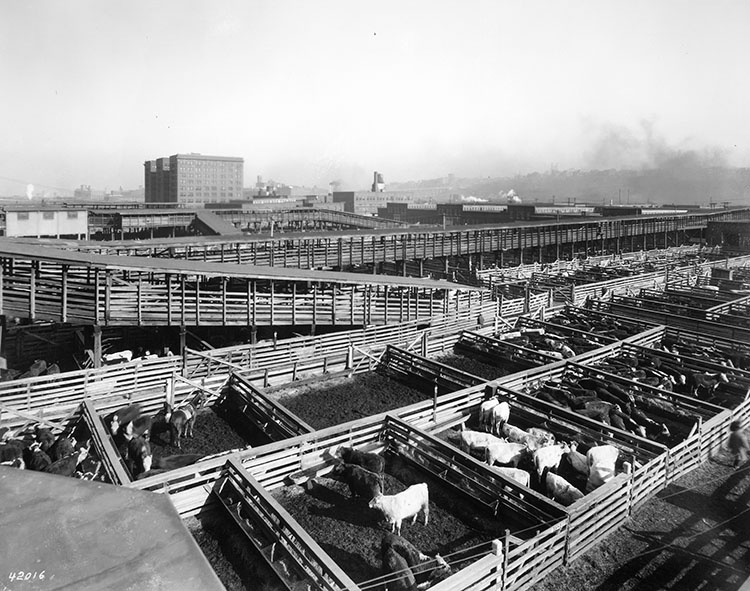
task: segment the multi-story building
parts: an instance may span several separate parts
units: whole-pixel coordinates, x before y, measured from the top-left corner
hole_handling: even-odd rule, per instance
[[[244,159],[235,157],[208,156],[195,153],[178,154],[145,162],[145,203],[179,203],[200,207],[206,203],[216,203],[241,200],[244,177]]]

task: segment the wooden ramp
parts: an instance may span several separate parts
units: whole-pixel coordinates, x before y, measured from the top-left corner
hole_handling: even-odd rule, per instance
[[[0,496],[3,500],[3,510],[0,514],[0,529],[7,534],[0,538],[0,560],[5,568],[4,577],[14,576],[14,582],[5,582],[8,589],[74,589],[78,591],[110,589],[157,589],[165,591],[210,591],[224,588],[173,506],[169,496],[100,483],[0,466]]]

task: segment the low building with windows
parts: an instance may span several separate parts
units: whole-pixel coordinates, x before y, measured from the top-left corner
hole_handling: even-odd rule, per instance
[[[72,208],[62,205],[58,206],[50,205],[21,205],[17,206],[4,206],[5,228],[4,236],[11,237],[60,238],[82,240],[88,240],[88,211],[84,208]]]

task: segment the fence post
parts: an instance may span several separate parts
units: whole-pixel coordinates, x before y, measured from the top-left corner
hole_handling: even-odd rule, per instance
[[[166,392],[166,397],[170,407],[174,408],[174,401],[176,385],[176,372],[173,372],[170,380],[167,381]]]
[[[433,397],[433,423],[435,424],[437,423],[436,419],[437,403],[438,393],[438,389],[439,389],[437,381],[437,376],[434,380]]]
[[[428,351],[428,336],[426,331],[422,333],[421,346],[421,354],[423,357],[427,357]]]
[[[501,572],[499,582],[497,577],[498,571],[498,565],[497,561],[490,571],[494,577],[490,584],[494,586],[498,589],[502,589],[503,587],[504,572],[505,572],[504,564]],[[495,538],[492,542],[492,553],[499,558],[504,563],[505,560],[505,555],[503,551],[503,547],[500,541]]]
[[[507,581],[507,571],[509,550],[509,546],[510,530],[506,529],[504,538],[503,543],[504,548],[503,551],[503,564],[501,580],[501,590],[504,591],[506,587]]]

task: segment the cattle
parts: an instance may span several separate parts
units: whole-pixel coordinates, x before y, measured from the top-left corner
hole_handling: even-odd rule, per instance
[[[555,442],[555,436],[551,432],[539,427],[531,427],[526,430],[528,435],[526,443],[529,445],[529,441],[535,441],[540,448],[548,445],[553,445]]]
[[[40,444],[40,450],[46,453],[54,443],[55,439],[52,433],[51,429],[42,427],[38,424],[36,424],[34,433],[35,441]]]
[[[151,429],[153,422],[153,418],[149,416],[140,416],[132,422],[132,428],[130,432],[132,437],[136,437],[140,436],[147,440],[150,440]]]
[[[479,415],[479,428],[490,433],[492,431],[491,424],[492,411],[500,402],[495,396],[489,399],[484,401],[480,404]]]
[[[150,471],[153,459],[150,444],[144,437],[133,437],[128,443],[128,448],[126,464],[133,478],[137,478],[139,474]]]
[[[489,431],[495,434],[499,434],[500,428],[509,420],[510,412],[510,407],[508,401],[503,401],[491,408],[489,422]]]
[[[566,458],[571,467],[578,473],[586,477],[587,478],[589,474],[589,468],[587,456],[577,451],[578,441],[574,441],[569,444],[570,451],[566,454]]]
[[[102,360],[105,365],[110,365],[119,363],[130,362],[133,356],[133,352],[130,350],[124,350],[102,355]]]
[[[381,553],[385,578],[385,585],[389,590],[398,589],[408,589],[412,591],[416,589],[425,589],[452,574],[452,570],[448,564],[439,554],[432,558],[418,550],[415,546],[405,539],[393,533],[387,533],[381,541]]]
[[[391,531],[400,535],[402,520],[412,517],[412,523],[416,522],[419,512],[422,511],[424,516],[424,524],[427,525],[429,517],[429,491],[426,483],[418,483],[395,495],[378,495],[369,502],[369,508],[380,510],[391,527]]]
[[[485,388],[485,400],[480,404],[479,417],[479,428],[485,431],[493,433],[497,433],[499,426],[506,422],[509,418],[510,414],[510,407],[507,401],[500,401],[497,394],[497,385],[493,384],[488,384]]]
[[[469,454],[473,450],[479,450],[483,451],[489,445],[503,440],[491,434],[483,432],[470,430],[463,430],[449,434],[449,438],[454,439],[458,439],[460,449]]]
[[[511,467],[505,467],[493,466],[492,470],[497,473],[510,479],[526,487],[530,487],[530,475],[528,471]]]
[[[22,379],[32,377],[36,377],[42,375],[47,369],[47,365],[46,361],[42,360],[35,360],[32,364],[27,371],[19,375],[17,379]]]
[[[392,547],[388,546],[381,549],[382,554],[383,572],[386,578],[385,587],[388,591],[415,591],[417,587],[415,576],[405,558]]]
[[[554,443],[554,435],[544,429],[536,428],[530,428],[528,431],[507,423],[500,428],[500,434],[505,436],[511,442],[524,444],[532,451]]]
[[[384,488],[383,479],[382,475],[368,470],[358,465],[343,463],[339,463],[333,469],[331,473],[331,477],[347,484],[350,491],[351,498],[362,497],[369,502],[374,498],[383,494]]]
[[[19,440],[7,440],[0,444],[0,465],[5,465],[23,469],[25,465],[23,457],[23,443]]]
[[[491,444],[485,448],[485,460],[488,465],[492,466],[496,463],[504,465],[511,465],[515,468],[518,464],[529,451],[527,445],[520,443],[498,442]]]
[[[135,477],[138,480],[193,464],[205,457],[203,454],[180,454],[170,456],[152,459],[151,470],[142,472]]]
[[[549,471],[549,468],[545,467],[545,473],[541,479],[544,484],[548,495],[557,502],[565,506],[569,506],[584,496],[582,492],[561,476]]]
[[[61,435],[48,450],[48,454],[53,462],[55,462],[70,455],[75,452],[76,442],[74,438],[65,437]]]
[[[34,442],[27,448],[23,450],[23,457],[26,468],[35,471],[43,471],[53,462],[47,453],[43,451],[39,442]]]
[[[126,426],[141,415],[141,408],[137,403],[121,408],[108,415],[105,420],[110,429],[111,435],[116,435],[119,433],[121,428]]]
[[[352,447],[339,446],[335,451],[334,455],[342,460],[346,464],[352,464],[360,466],[370,471],[379,474],[383,474],[385,467],[385,459],[377,453],[360,451]]]
[[[729,382],[728,376],[724,373],[692,373],[687,376],[687,382],[690,389],[690,394],[697,397],[700,390],[705,390],[706,397],[715,391],[720,384]]]
[[[52,463],[42,470],[47,473],[55,474],[63,476],[73,476],[78,465],[85,460],[89,452],[91,442],[89,441],[87,445],[79,449],[77,453],[73,453],[64,458]]]
[[[188,400],[173,410],[169,419],[171,439],[170,440],[171,445],[181,449],[181,437],[193,437],[193,429],[197,414],[203,407],[207,400],[206,394],[199,390],[195,390]]]
[[[589,476],[586,485],[586,492],[590,492],[612,479],[616,473],[616,462],[619,456],[619,449],[611,445],[594,446],[588,450],[587,457],[589,468]]]
[[[632,420],[639,426],[638,434],[653,440],[659,443],[666,444],[671,436],[671,433],[668,427],[664,422],[658,423],[649,417],[638,408],[633,408],[631,415]]]
[[[541,447],[535,451],[533,456],[535,469],[540,482],[545,468],[547,468],[554,473],[559,466],[562,456],[570,451],[570,446],[565,443]]]

